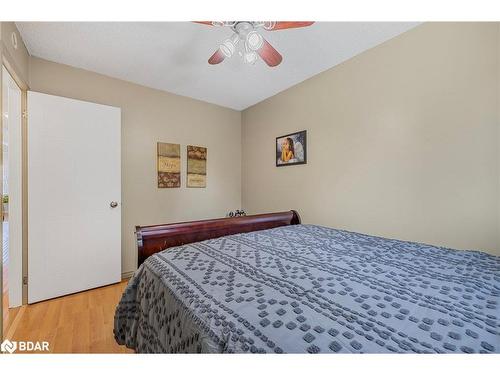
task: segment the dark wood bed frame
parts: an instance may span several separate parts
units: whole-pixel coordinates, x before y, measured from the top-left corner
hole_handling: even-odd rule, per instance
[[[233,234],[269,229],[282,226],[300,224],[301,222],[299,215],[295,210],[283,212],[216,219],[147,226],[136,226],[136,232],[138,248],[138,266],[142,264],[149,256],[168,248]]]

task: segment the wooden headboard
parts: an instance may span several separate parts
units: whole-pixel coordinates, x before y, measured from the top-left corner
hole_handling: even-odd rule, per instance
[[[138,248],[138,266],[142,264],[149,256],[168,248],[181,245],[229,235],[273,228],[281,226],[300,224],[301,222],[299,215],[295,210],[283,212],[216,219],[147,226],[136,226],[136,232]]]

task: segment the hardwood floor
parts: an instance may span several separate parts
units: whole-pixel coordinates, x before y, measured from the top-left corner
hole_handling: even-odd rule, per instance
[[[21,307],[14,318],[8,322],[10,328],[7,331],[6,338],[18,341],[49,341],[50,352],[55,353],[132,353],[133,351],[117,344],[114,339],[113,330],[114,311],[124,289],[127,284],[127,280],[116,284],[42,302]]]
[[[3,296],[2,300],[3,308],[3,323],[4,335],[9,331],[10,325],[15,319],[16,315],[19,311],[19,308],[9,309],[8,282],[9,277],[8,268],[9,255],[8,240],[8,233],[9,229],[7,221],[3,221],[2,236],[2,247],[3,269],[3,283],[2,287],[3,291]]]
[[[4,271],[3,278],[3,321],[4,323],[3,328],[4,332],[4,336],[6,335],[20,310],[20,308],[9,308],[8,289],[8,270],[6,267],[2,270]]]

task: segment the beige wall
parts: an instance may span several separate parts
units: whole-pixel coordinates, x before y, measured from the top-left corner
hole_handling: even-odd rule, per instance
[[[480,249],[500,255],[499,218],[500,169],[499,164],[499,24],[451,23],[439,23],[422,25],[242,112],[242,207],[250,213],[297,209],[305,223],[314,223],[371,234],[429,243],[462,249]],[[275,168],[274,137],[303,129],[308,130],[308,165]]]
[[[13,74],[17,75],[17,78],[25,84],[28,82],[29,60],[29,55],[21,36],[14,23],[14,22],[0,22],[1,35],[0,39],[3,46],[2,52],[9,65],[8,68]],[[18,45],[17,49],[14,48],[11,41],[11,37],[12,33],[15,33],[17,37]]]
[[[30,86],[31,90],[120,107],[122,112],[122,272],[134,271],[136,264],[136,246],[133,229],[136,225],[153,224],[208,218],[223,217],[228,211],[239,208],[241,204],[241,113],[233,110],[156,90],[82,70],[32,57],[30,65]],[[157,189],[156,184],[156,145],[157,141],[180,143],[182,155],[181,188],[173,189]],[[206,146],[208,150],[207,177],[207,189],[186,188],[186,144]]]
[[[497,105],[498,127],[497,132],[499,149],[497,152],[497,156],[499,160],[498,165],[499,193],[500,195],[500,22],[497,22],[498,33],[497,34],[497,84],[498,82],[497,91]],[[499,216],[497,226],[498,243],[497,254],[498,254],[500,246],[500,198],[498,198],[498,214]]]

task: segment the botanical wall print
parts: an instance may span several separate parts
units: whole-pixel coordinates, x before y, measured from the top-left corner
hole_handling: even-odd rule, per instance
[[[157,164],[158,184],[158,188],[175,188],[180,187],[180,144],[163,143],[159,142],[157,144]]]
[[[305,164],[307,163],[307,149],[306,130],[282,136],[276,138],[276,166],[278,167],[290,165]]]
[[[203,188],[206,187],[206,172],[207,152],[207,148],[203,147],[193,146],[187,145],[187,187]]]

